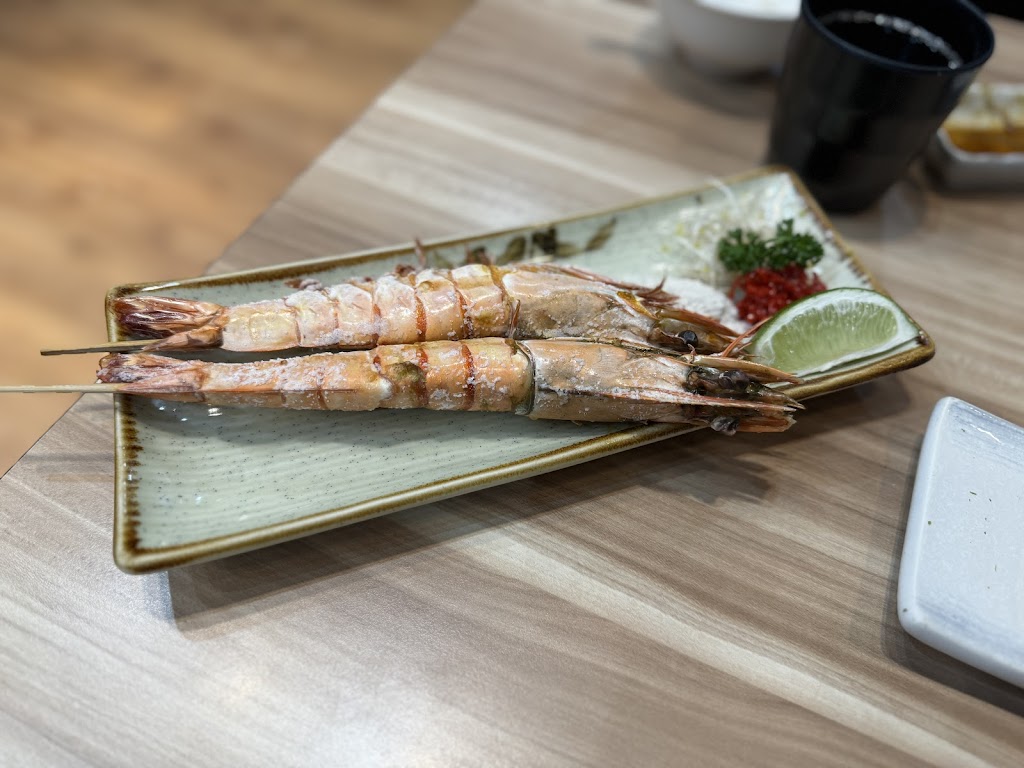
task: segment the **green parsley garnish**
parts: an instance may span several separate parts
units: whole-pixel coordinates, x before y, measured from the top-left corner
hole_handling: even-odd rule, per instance
[[[818,262],[824,253],[822,244],[810,234],[793,233],[794,219],[787,219],[777,225],[774,237],[766,240],[753,230],[732,229],[718,244],[718,255],[723,264],[731,271],[744,274],[761,267],[781,269],[793,263],[806,268]]]

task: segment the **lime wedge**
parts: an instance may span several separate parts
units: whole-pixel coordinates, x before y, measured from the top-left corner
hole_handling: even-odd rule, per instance
[[[921,331],[903,310],[888,297],[872,290],[857,288],[837,288],[809,296],[782,309],[755,333],[748,350],[756,360],[800,376],[828,371],[848,363],[882,355],[916,338]]]

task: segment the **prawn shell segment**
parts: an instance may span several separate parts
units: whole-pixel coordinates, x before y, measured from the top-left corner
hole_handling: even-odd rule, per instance
[[[392,386],[392,397],[379,406],[387,408],[426,408],[436,410],[461,410],[506,412],[518,410],[530,397],[532,381],[530,360],[504,339],[485,339],[462,342],[436,342],[414,345],[383,346],[375,350],[375,365]]]
[[[303,290],[284,298],[284,303],[293,313],[299,338],[299,346],[310,348],[333,346],[338,344],[339,337],[337,317],[335,311],[335,304],[323,290]]]
[[[470,380],[474,389],[474,410],[526,414],[532,406],[534,383],[532,359],[523,352],[517,343],[503,339],[488,339],[465,343],[472,354],[473,372]]]
[[[356,351],[343,354],[322,353],[303,357],[241,364],[223,363],[196,363],[203,366],[203,380],[197,398],[213,405],[254,405],[303,409],[363,411],[381,407],[393,394],[391,383],[375,369],[372,351]]]
[[[267,351],[291,348],[299,345],[300,332],[293,313],[284,298],[250,303],[232,307],[227,310],[227,321],[222,331],[222,347],[229,350],[246,351]]]
[[[369,281],[353,281],[348,283],[344,283],[325,289],[326,294],[332,305],[336,328],[336,341],[331,343],[341,347],[357,348],[373,346],[377,333],[373,295],[373,283]]]
[[[504,284],[510,296],[517,300],[519,310],[515,332],[516,337],[526,339],[568,337],[605,341],[622,341],[641,344],[649,343],[658,321],[657,315],[637,296],[612,284],[573,274],[558,268],[539,266],[531,268],[524,267],[505,274]]]
[[[373,343],[382,345],[411,343],[424,340],[425,320],[421,315],[422,310],[413,285],[402,276],[391,274],[378,278],[375,282],[373,297],[374,322],[377,329],[377,333]]]
[[[423,327],[425,340],[452,340],[463,337],[462,330],[465,324],[464,313],[464,302],[454,282],[444,273],[431,269],[427,269],[414,275],[416,294],[420,303],[424,320]]]
[[[511,301],[503,284],[503,277],[508,271],[500,268],[477,264],[472,264],[453,269],[450,274],[464,308],[463,316],[464,322],[459,335],[463,338],[501,337],[507,335],[511,313]]]

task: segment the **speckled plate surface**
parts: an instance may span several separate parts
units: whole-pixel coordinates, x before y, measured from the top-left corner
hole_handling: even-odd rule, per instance
[[[900,564],[897,601],[899,620],[908,633],[941,651],[1024,688],[1024,548],[1024,516],[1020,515],[1024,496],[1024,429],[957,398],[945,397],[935,406],[922,444]]]
[[[535,421],[515,415],[416,411],[345,413],[236,409],[118,396],[116,400],[116,491],[114,555],[117,565],[128,572],[145,572],[233,554],[595,458],[690,431],[677,425],[587,425]],[[879,287],[840,239],[799,182],[786,171],[768,168],[703,188],[618,208],[523,228],[427,243],[430,266],[462,264],[466,249],[483,248],[503,261],[540,258],[585,267],[614,278],[657,282],[665,274],[714,282],[724,279],[704,257],[728,228],[772,224],[793,217],[798,230],[812,231],[826,242],[826,254],[818,268],[827,286]],[[228,304],[282,296],[292,292],[284,280],[311,276],[326,284],[353,277],[384,274],[400,264],[416,263],[410,245],[278,267],[176,282],[116,287],[109,296],[150,292]],[[922,363],[935,352],[924,331],[890,354],[807,381],[793,391],[797,397],[815,396]],[[108,310],[110,338],[123,338]]]

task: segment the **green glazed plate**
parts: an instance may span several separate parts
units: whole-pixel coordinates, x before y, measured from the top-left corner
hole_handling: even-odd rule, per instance
[[[514,415],[417,411],[350,413],[214,408],[204,405],[116,396],[116,446],[115,561],[125,572],[140,573],[226,556],[585,461],[692,431],[677,425],[589,425],[536,421]],[[732,226],[766,226],[790,217],[826,242],[826,255],[818,267],[827,286],[879,287],[844,244],[798,180],[782,168],[765,168],[721,183],[621,207],[516,229],[426,243],[430,266],[459,265],[467,251],[485,246],[489,255],[505,261],[540,258],[587,268],[619,280],[648,276],[654,284],[666,272],[713,282],[722,278],[701,257]],[[149,292],[228,304],[284,296],[293,291],[284,280],[311,277],[328,284],[359,276],[379,275],[415,260],[412,244],[226,275],[112,289],[109,298]],[[791,391],[798,398],[819,395],[920,364],[934,355],[934,345],[923,330],[919,337],[883,357],[810,380]],[[110,339],[123,338],[108,308]]]

